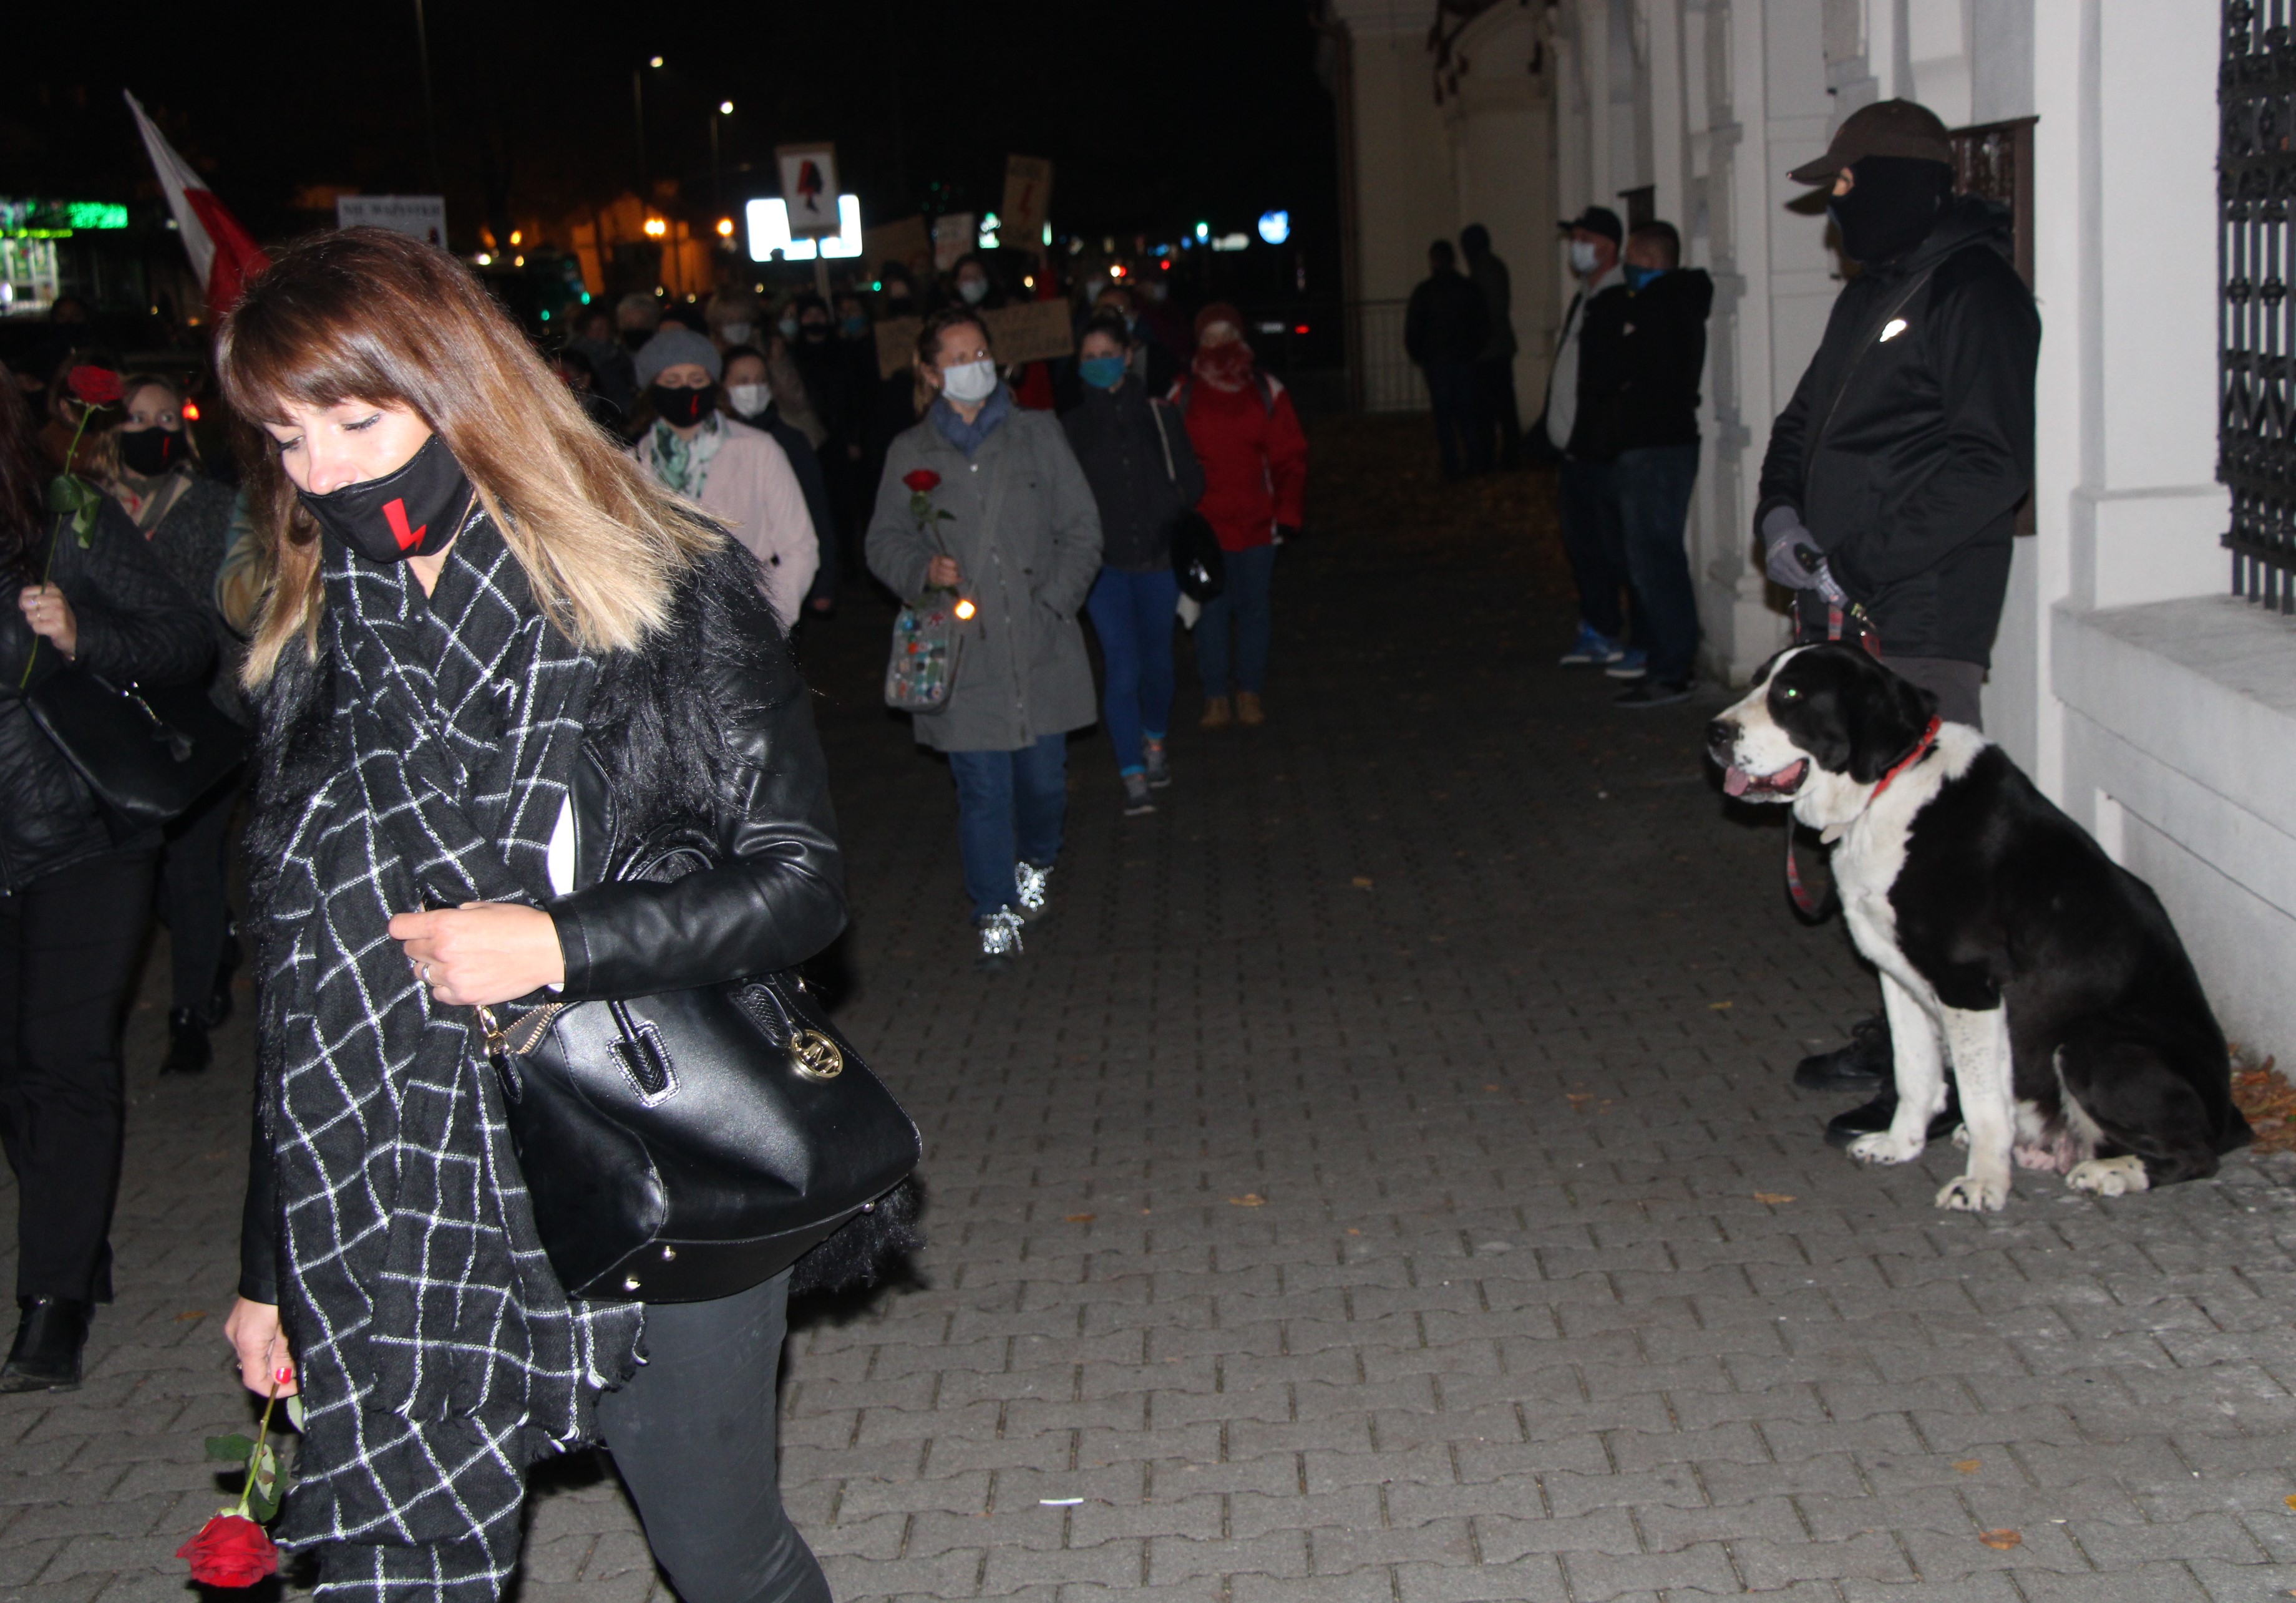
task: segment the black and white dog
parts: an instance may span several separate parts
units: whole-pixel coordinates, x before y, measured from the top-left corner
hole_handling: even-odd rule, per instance
[[[1745,800],[1783,802],[1827,842],[1845,919],[1857,949],[1881,970],[1899,1100],[1892,1125],[1850,1146],[1859,1161],[1898,1165],[1917,1157],[1945,1096],[1941,1052],[1956,1074],[1968,1148],[1966,1172],[1939,1192],[1939,1207],[1999,1210],[2009,1196],[2012,1164],[2064,1174],[2072,1189],[2112,1196],[2208,1175],[2252,1133],[2231,1099],[2227,1049],[2178,936],[2151,887],[2119,866],[1976,729],[1936,719],[1934,699],[1857,649],[1830,645],[1788,649],[1759,672],[1750,693],[1709,725],[1710,755],[1726,770],[1725,792]]]

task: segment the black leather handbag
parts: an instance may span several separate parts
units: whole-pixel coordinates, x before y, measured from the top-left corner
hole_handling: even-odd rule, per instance
[[[624,1000],[544,1004],[505,1022],[487,1008],[476,1010],[489,1056],[504,1088],[506,1119],[548,1258],[571,1296],[679,1303],[731,1296],[774,1276],[877,1202],[912,1173],[922,1151],[915,1126],[792,971]],[[717,862],[714,846],[697,830],[636,851],[614,879],[668,879]]]
[[[168,822],[187,812],[238,769],[250,749],[249,733],[215,706],[201,685],[150,688],[132,682],[120,686],[84,667],[66,665],[47,675],[23,694],[26,706],[35,721],[107,808],[135,830]]]

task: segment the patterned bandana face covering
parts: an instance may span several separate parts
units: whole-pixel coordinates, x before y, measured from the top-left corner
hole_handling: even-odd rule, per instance
[[[390,473],[321,495],[298,489],[299,499],[325,530],[374,563],[396,563],[417,556],[433,556],[443,551],[457,533],[472,497],[472,487],[458,462],[434,432],[406,464]]]

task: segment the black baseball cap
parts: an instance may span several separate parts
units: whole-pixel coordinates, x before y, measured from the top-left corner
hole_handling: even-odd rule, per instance
[[[1798,183],[1815,184],[1830,180],[1843,168],[1869,155],[1933,160],[1951,167],[1955,157],[1946,125],[1931,110],[1909,100],[1894,99],[1872,103],[1853,113],[1837,130],[1824,155],[1791,170],[1788,176]]]
[[[1622,242],[1625,235],[1624,225],[1616,213],[1603,207],[1589,205],[1578,217],[1560,220],[1557,228],[1565,233],[1580,229],[1606,237],[1615,244]]]

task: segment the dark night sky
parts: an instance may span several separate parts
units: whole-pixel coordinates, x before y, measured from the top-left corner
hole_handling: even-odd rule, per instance
[[[1292,209],[1300,241],[1318,257],[1332,251],[1337,205],[1331,100],[1318,81],[1308,0],[1061,0],[1032,5],[851,0],[805,4],[545,6],[484,0],[430,0],[430,54],[450,227],[464,249],[492,206],[548,217],[634,186],[631,68],[657,53],[668,66],[645,75],[649,171],[680,182],[678,210],[700,223],[709,216],[709,108],[732,98],[721,152],[727,205],[772,191],[775,143],[828,136],[872,219],[913,213],[931,180],[960,187],[964,209],[996,206],[1007,151],[1055,160],[1054,225],[1081,233],[1175,232],[1198,216],[1237,230],[1272,206]],[[241,0],[204,7],[126,3],[43,6],[11,22],[10,89],[0,100],[0,193],[127,199],[151,177],[118,91],[131,87],[259,238],[294,233],[330,220],[292,209],[299,187],[330,184],[385,193],[430,191],[413,0],[333,7]]]

